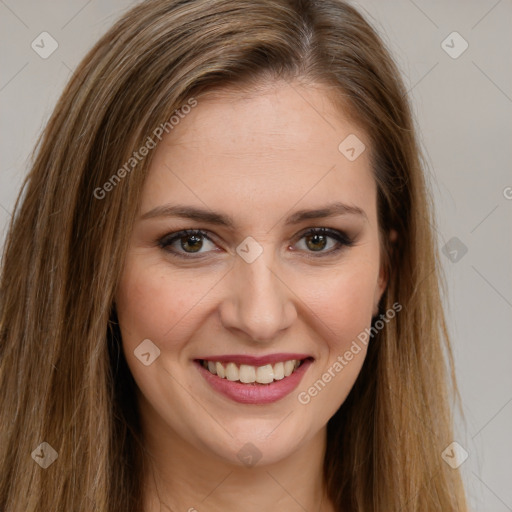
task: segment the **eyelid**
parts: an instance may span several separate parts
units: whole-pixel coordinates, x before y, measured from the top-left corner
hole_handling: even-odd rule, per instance
[[[355,239],[350,236],[344,231],[337,229],[325,227],[308,227],[295,236],[293,244],[294,245],[307,235],[322,235],[331,238],[337,242],[337,247],[328,251],[305,251],[307,257],[318,258],[325,257],[337,253],[347,247],[352,247],[355,243]],[[201,258],[206,254],[213,251],[193,253],[189,253],[171,250],[166,248],[181,238],[188,236],[198,235],[203,237],[217,246],[209,231],[201,229],[184,229],[167,234],[157,240],[157,244],[164,250],[170,254],[179,258],[192,260]]]
[[[190,253],[175,251],[166,248],[183,237],[197,235],[202,236],[212,243],[216,245],[215,241],[213,240],[208,231],[200,229],[184,229],[164,235],[157,240],[157,244],[164,250],[173,256],[185,259],[194,259],[201,258],[204,253]]]
[[[325,227],[317,227],[315,226],[307,228],[300,232],[296,235],[296,239],[299,240],[305,236],[311,234],[313,235],[316,234],[328,236],[335,239],[340,239],[344,243],[350,244],[355,241],[343,230]]]
[[[308,258],[317,258],[319,259],[323,257],[327,258],[340,252],[345,248],[355,246],[355,238],[348,235],[345,231],[337,229],[325,227],[309,227],[297,235],[295,244],[307,235],[313,235],[317,234],[329,237],[333,239],[337,242],[337,246],[335,248],[328,251],[305,251],[304,256]]]

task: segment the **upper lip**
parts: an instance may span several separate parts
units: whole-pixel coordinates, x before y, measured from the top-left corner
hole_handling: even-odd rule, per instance
[[[290,360],[301,360],[313,357],[308,354],[298,353],[277,353],[263,356],[255,356],[238,354],[216,355],[200,357],[198,360],[202,360],[225,363],[232,362],[239,365],[242,364],[259,367],[269,364],[273,364]]]

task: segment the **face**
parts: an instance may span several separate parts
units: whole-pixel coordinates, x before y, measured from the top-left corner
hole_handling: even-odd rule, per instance
[[[344,401],[354,383],[367,353],[364,343],[352,358],[344,357],[359,335],[369,327],[386,284],[379,249],[376,184],[370,166],[368,141],[364,133],[330,102],[327,88],[277,82],[253,94],[230,91],[198,98],[198,103],[158,145],[144,188],[139,216],[135,224],[122,277],[115,296],[125,356],[137,384],[143,421],[170,439],[180,440],[204,453],[240,465],[245,443],[253,444],[263,464],[281,461],[317,435]],[[356,159],[357,153],[339,144],[353,134],[367,147]]]

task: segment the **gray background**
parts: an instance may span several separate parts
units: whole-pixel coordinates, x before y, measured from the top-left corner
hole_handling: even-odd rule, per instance
[[[427,174],[436,199],[439,243],[448,249],[442,258],[449,291],[446,306],[455,353],[457,374],[462,397],[465,421],[459,418],[456,439],[470,455],[461,466],[470,497],[471,509],[483,512],[512,511],[512,292],[512,153],[512,0],[478,0],[456,1],[428,0],[362,1],[353,3],[363,11],[379,31],[394,54],[406,80],[429,165]],[[132,3],[119,0],[76,0],[70,1],[0,0],[0,30],[2,46],[0,57],[1,166],[0,179],[0,240],[2,244],[17,192],[27,171],[30,153],[72,71],[91,46]],[[58,49],[46,59],[41,58],[30,45],[44,30],[58,42]],[[449,35],[457,31],[470,46],[456,59],[447,54],[442,45],[453,53],[462,50],[462,41]]]

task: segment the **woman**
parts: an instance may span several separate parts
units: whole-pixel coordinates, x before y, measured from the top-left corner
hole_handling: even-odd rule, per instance
[[[375,32],[353,8],[340,1],[153,0],[134,7],[97,43],[75,72],[45,130],[10,227],[2,267],[0,399],[3,422],[0,461],[0,509],[7,511],[145,511],[170,510],[451,511],[467,510],[459,473],[442,460],[441,453],[453,440],[447,390],[456,391],[450,348],[441,302],[438,254],[432,227],[434,219],[405,91],[394,63]]]

